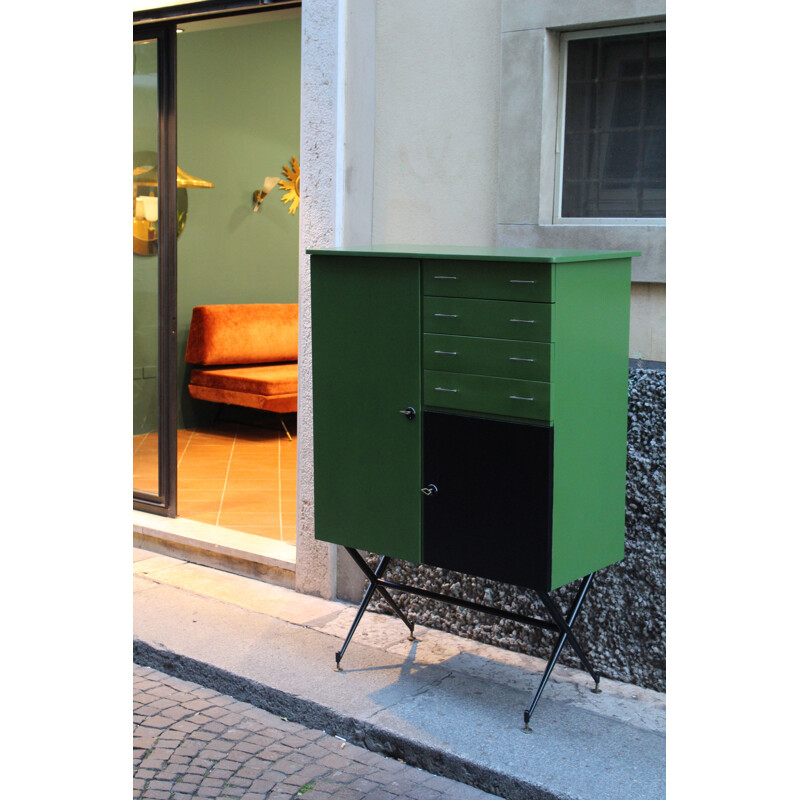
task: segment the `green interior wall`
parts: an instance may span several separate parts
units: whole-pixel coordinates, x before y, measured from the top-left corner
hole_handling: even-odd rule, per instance
[[[284,192],[276,185],[257,213],[253,213],[252,193],[261,187],[266,175],[283,178],[282,169],[293,156],[299,159],[301,21],[298,12],[263,15],[263,21],[232,27],[183,33],[178,36],[177,76],[178,164],[188,174],[214,182],[213,189],[188,189],[188,212],[186,226],[178,240],[178,427],[190,427],[208,422],[215,408],[189,398],[187,387],[189,368],[183,361],[193,306],[209,303],[298,302],[299,214],[291,215],[281,200]],[[142,275],[155,271],[156,257],[134,257],[134,272]]]
[[[181,34],[178,38],[178,163],[188,173],[214,182],[215,188],[189,190],[188,222],[178,241],[178,293],[179,427],[188,427],[205,422],[214,411],[208,404],[190,399],[187,388],[189,367],[183,362],[192,310],[195,305],[219,303],[298,302],[299,219],[280,201],[284,194],[277,185],[254,214],[252,196],[268,175],[283,178],[282,169],[293,156],[299,158],[300,136],[300,84],[301,27],[299,10],[294,18],[269,21],[270,14],[264,15],[265,21],[242,26]]]

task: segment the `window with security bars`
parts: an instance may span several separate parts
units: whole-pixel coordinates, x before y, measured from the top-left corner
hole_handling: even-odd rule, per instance
[[[666,33],[661,30],[634,34],[569,39],[567,43],[561,206],[561,218],[661,218],[666,216],[665,133]]]

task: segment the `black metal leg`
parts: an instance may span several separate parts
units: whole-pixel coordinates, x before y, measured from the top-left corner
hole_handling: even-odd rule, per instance
[[[373,573],[358,551],[352,548],[345,548],[350,555],[371,583],[375,582],[377,590],[386,601],[392,608],[397,615],[406,625],[409,628],[410,634],[409,640],[414,640],[413,632],[415,624],[408,619],[402,610],[384,587],[384,586],[378,583],[384,571],[381,567],[385,561],[388,567],[388,557],[383,557],[376,572]]]
[[[565,617],[546,591],[536,590],[551,619],[533,618],[502,609],[482,605],[468,600],[382,579],[391,559],[383,555],[374,573],[355,548],[345,547],[347,551],[367,578],[369,584],[342,648],[336,655],[336,669],[339,670],[339,664],[365,611],[377,590],[410,630],[409,640],[413,640],[414,624],[409,620],[388,592],[388,588],[443,602],[472,610],[486,613],[517,622],[557,632],[559,635],[530,706],[524,713],[525,732],[532,732],[528,724],[566,642],[570,643],[585,669],[595,681],[595,692],[599,692],[600,676],[592,667],[582,647],[575,636],[572,629],[594,576],[594,572],[583,578]]]
[[[336,670],[340,669],[339,664],[368,605],[371,600],[377,585],[377,581],[380,577],[388,564],[388,557],[383,557],[367,588],[354,620],[342,647],[335,655],[336,665]]]
[[[413,632],[414,624],[408,620],[406,616],[384,588],[378,583],[389,564],[390,560],[388,556],[383,556],[375,572],[372,571],[357,551],[352,548],[345,548],[356,563],[369,580],[369,584],[341,650],[335,654],[336,664],[336,670],[340,669],[340,662],[361,619],[373,596],[376,588],[410,630],[409,640],[414,640]]]
[[[594,572],[583,579],[569,610],[566,622],[559,610],[547,593],[538,590],[537,593],[561,631],[559,638],[551,653],[550,658],[531,704],[524,713],[525,731],[530,732],[528,723],[566,641],[569,640],[587,671],[589,672],[595,681],[595,692],[599,692],[599,676],[592,668],[571,629],[582,605],[593,577]]]
[[[599,681],[599,676],[595,673],[586,656],[582,648],[571,629],[571,625],[566,622],[555,604],[549,596],[543,594],[542,599],[551,615],[561,629],[563,634],[570,643],[575,651],[587,672],[592,675],[597,684]]]

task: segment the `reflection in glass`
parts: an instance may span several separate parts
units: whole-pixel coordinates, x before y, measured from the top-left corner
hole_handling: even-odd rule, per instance
[[[159,495],[159,473],[158,440],[159,430],[158,375],[159,307],[157,258],[143,258],[134,254],[133,259],[133,491]],[[152,153],[154,165],[158,163],[157,41],[134,42],[133,59],[133,135],[134,153]],[[153,185],[134,197],[134,253],[139,249],[142,255],[153,255],[157,250],[158,236],[157,183],[156,179]]]
[[[133,250],[136,255],[145,256],[153,256],[157,254],[158,208],[158,180],[157,153],[152,151],[140,151],[134,153],[133,164]],[[178,167],[177,172],[177,235],[180,236],[186,224],[188,205],[187,188],[214,188],[214,183],[188,174]]]

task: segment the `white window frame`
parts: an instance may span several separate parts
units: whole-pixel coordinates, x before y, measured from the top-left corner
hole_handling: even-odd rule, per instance
[[[561,33],[559,45],[559,73],[557,115],[556,155],[553,218],[553,224],[562,225],[646,225],[651,226],[666,225],[666,217],[648,217],[644,218],[626,217],[615,218],[609,217],[561,217],[563,177],[564,124],[565,110],[568,42],[579,39],[602,38],[619,35],[666,31],[666,24],[662,22],[603,28],[596,28],[577,31],[566,31]]]

